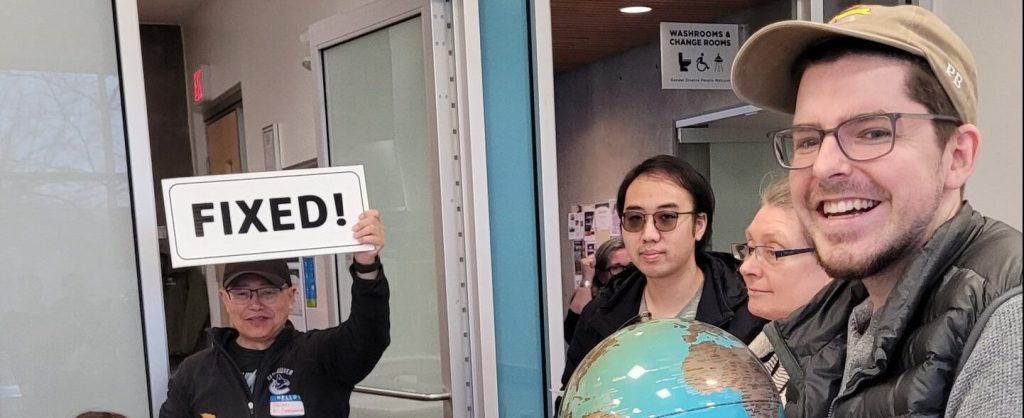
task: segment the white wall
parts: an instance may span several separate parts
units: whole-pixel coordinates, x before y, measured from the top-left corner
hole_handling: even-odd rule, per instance
[[[305,0],[301,2],[279,1],[219,0],[204,2],[187,17],[183,25],[186,71],[190,74],[200,64],[207,64],[209,79],[204,91],[208,97],[216,97],[237,84],[241,85],[244,109],[245,157],[249,171],[263,171],[264,157],[261,135],[262,128],[272,123],[281,124],[281,160],[284,167],[316,157],[314,75],[300,64],[309,53],[308,45],[299,38],[311,23],[365,4],[370,0]],[[205,144],[201,108],[192,103],[191,107],[193,136],[199,145]],[[205,161],[205,150],[200,146],[196,154],[197,161]]]
[[[308,45],[300,38],[312,23],[366,4],[370,0],[305,0],[300,3],[281,1],[219,0],[204,2],[182,22],[187,77],[191,98],[191,72],[200,65],[207,65],[208,79],[204,88],[206,97],[215,98],[237,85],[241,86],[243,104],[245,156],[248,171],[261,171],[265,169],[262,139],[262,127],[279,122],[281,130],[281,165],[285,167],[317,157],[315,114],[317,108],[313,73],[302,66],[302,60],[309,55]],[[333,283],[328,283],[324,262],[318,261],[317,275],[318,297],[321,303],[317,308],[307,308],[306,319],[310,329],[327,327],[337,316],[334,305],[328,302],[334,293]],[[203,107],[190,102],[189,108],[197,174],[205,174],[205,126],[203,120]],[[218,321],[215,291],[211,296],[213,325],[226,325],[226,317]],[[210,281],[211,291],[217,287],[216,281]]]
[[[975,208],[987,216],[1001,220],[1018,229],[1022,228],[1022,129],[1022,28],[1022,3],[1018,0],[1001,0],[978,3],[959,0],[933,0],[933,10],[961,36],[973,52],[978,67],[979,87],[979,126],[983,135],[981,154],[975,171],[967,187],[967,197]]]

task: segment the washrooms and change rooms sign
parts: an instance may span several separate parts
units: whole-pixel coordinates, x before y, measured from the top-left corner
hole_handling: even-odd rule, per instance
[[[162,181],[172,263],[175,267],[371,250],[372,246],[359,244],[352,236],[352,228],[361,213],[368,208],[363,166],[348,166],[312,169],[167,179]]]
[[[660,27],[660,40],[662,83],[662,89],[730,89],[730,70],[739,46],[738,32],[739,24],[706,24],[661,22]]]

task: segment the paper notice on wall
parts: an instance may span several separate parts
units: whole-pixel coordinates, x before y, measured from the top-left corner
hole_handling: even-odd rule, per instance
[[[586,205],[582,207],[583,213],[583,234],[585,239],[588,236],[593,236],[595,231],[594,214],[595,209],[593,205]]]
[[[305,316],[305,310],[301,301],[303,296],[301,291],[296,291],[293,296],[293,300],[289,314],[289,319],[297,330],[302,331],[307,331],[307,326]],[[299,258],[290,258],[285,260],[289,269],[291,283],[294,288],[303,289],[303,282],[301,272],[301,262]]]
[[[567,239],[572,240],[580,240],[584,237],[583,230],[583,216],[582,212],[569,212],[567,219]]]
[[[573,268],[574,282],[576,287],[579,287],[582,279],[582,267],[581,260],[584,256],[584,244],[582,240],[572,240],[573,248]]]
[[[595,231],[603,231],[606,233],[610,233],[612,222],[612,211],[607,202],[603,202],[595,204],[595,210],[594,214],[595,222]]]
[[[609,199],[608,203],[610,208],[612,208],[612,223],[610,231],[610,235],[615,236],[621,235],[621,221],[620,216],[617,210],[617,199]]]

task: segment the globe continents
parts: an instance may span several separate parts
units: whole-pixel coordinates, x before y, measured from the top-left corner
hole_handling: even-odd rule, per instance
[[[771,378],[758,359],[742,342],[723,330],[701,322],[672,319],[658,319],[638,323],[622,329],[605,339],[584,358],[568,382],[560,413],[560,418],[691,417],[780,417],[782,412],[782,404]]]

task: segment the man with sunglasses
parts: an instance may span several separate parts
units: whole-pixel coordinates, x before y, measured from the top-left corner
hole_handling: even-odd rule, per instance
[[[962,40],[931,12],[916,6],[881,7],[860,5],[844,10],[827,24],[796,21],[780,22],[763,28],[746,42],[736,57],[732,78],[736,94],[757,106],[793,114],[793,127],[772,134],[776,158],[787,170],[796,214],[808,231],[825,270],[835,280],[793,316],[769,324],[764,330],[789,374],[786,417],[1018,416],[1021,410],[1021,233],[1001,222],[981,216],[963,198],[963,190],[977,160],[982,137],[977,126],[976,69],[972,55]]]
[[[584,308],[568,351],[562,381],[565,385],[584,356],[603,339],[624,326],[645,318],[676,318],[701,321],[722,328],[745,342],[751,341],[760,331],[765,321],[751,314],[747,308],[747,291],[737,271],[739,262],[730,254],[707,251],[715,205],[712,189],[704,177],[685,161],[672,156],[660,155],[649,159],[634,168],[626,175],[619,188],[617,198],[617,210],[621,217],[622,239],[633,266],[621,273],[609,288]]]
[[[219,292],[231,323],[232,328],[211,328],[209,332],[212,346],[185,359],[169,383],[167,399],[160,411],[160,418],[305,416],[316,417],[348,417],[349,399],[354,386],[370,373],[390,343],[389,288],[378,255],[384,244],[384,231],[376,209],[361,213],[352,234],[359,243],[374,245],[374,250],[354,254],[354,261],[348,269],[352,277],[352,307],[348,320],[336,327],[306,332],[296,331],[287,320],[297,289],[291,285],[289,270],[284,260],[268,260],[227,264],[223,274],[223,287]]]

